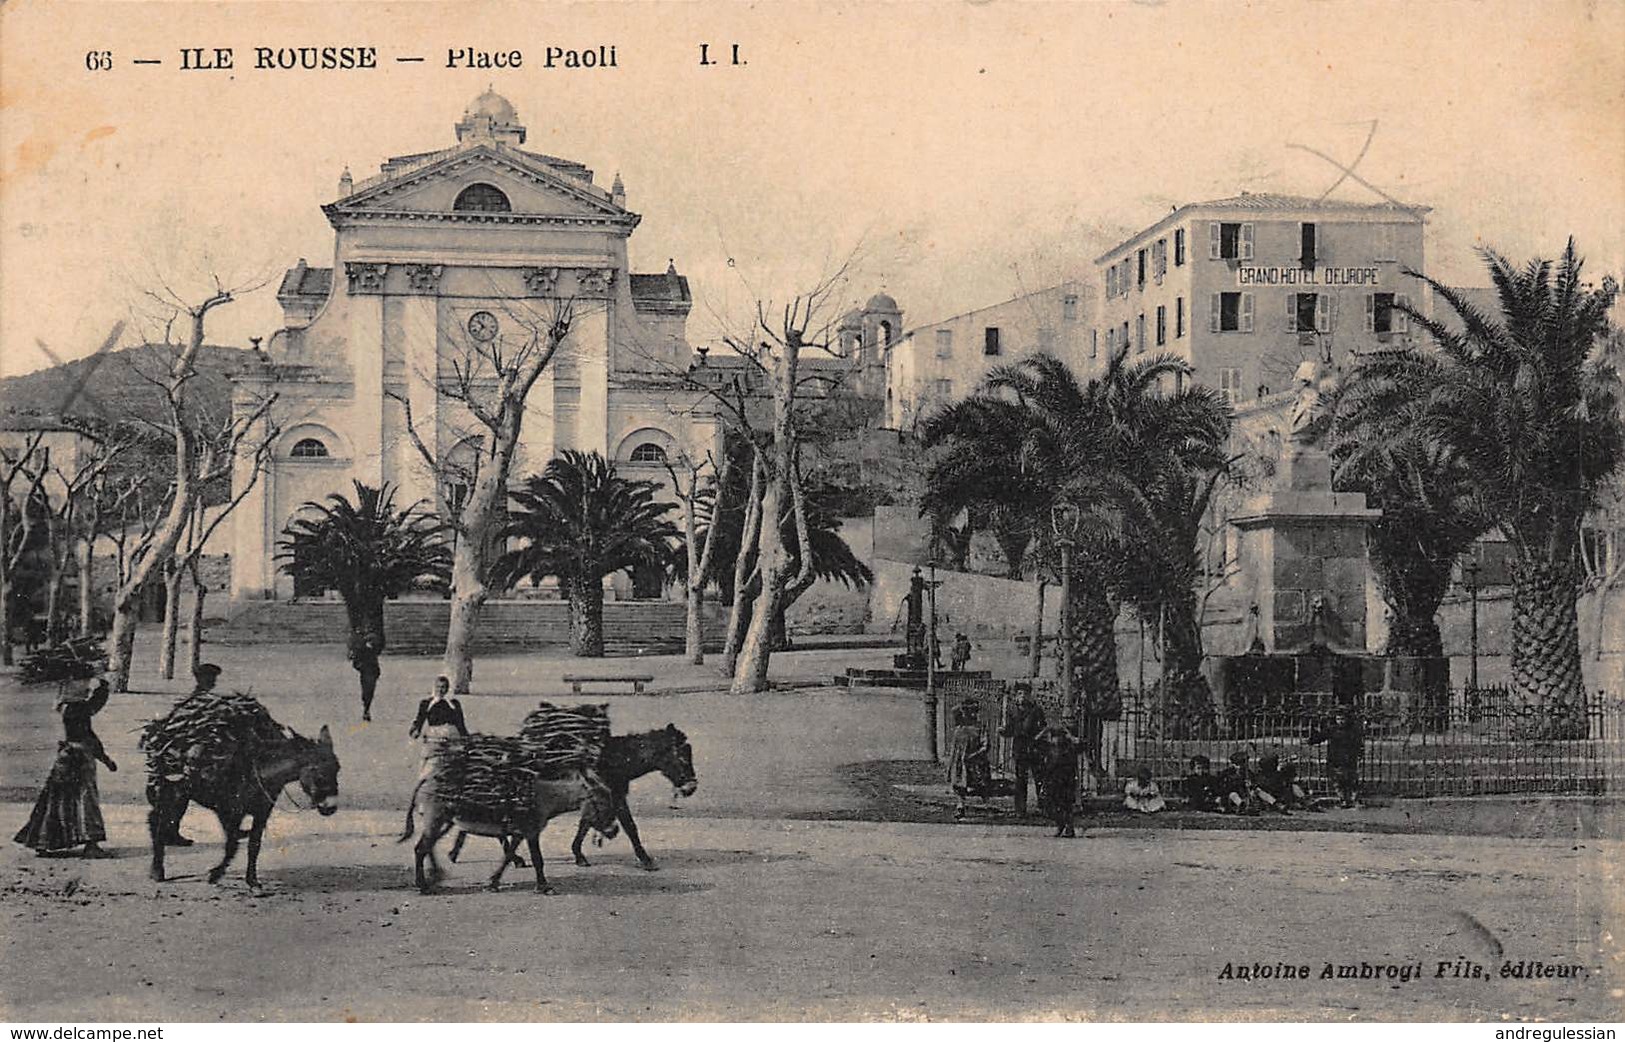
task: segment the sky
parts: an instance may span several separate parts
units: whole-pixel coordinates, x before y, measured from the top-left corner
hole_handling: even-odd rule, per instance
[[[1355,173],[1394,198],[1432,207],[1426,253],[1430,274],[1456,285],[1486,283],[1473,247],[1487,244],[1516,259],[1556,254],[1573,234],[1595,274],[1625,272],[1625,3],[1332,0],[1196,3],[553,4],[58,4],[13,0],[0,9],[0,375],[94,352],[121,320],[126,344],[164,331],[154,292],[197,298],[212,271],[232,285],[270,284],[211,315],[208,340],[241,346],[281,325],[274,283],[299,258],[331,265],[333,235],[321,212],[346,165],[360,181],[389,156],[447,148],[464,107],[489,84],[510,99],[529,132],[527,148],[585,162],[606,186],[617,171],[642,222],[630,243],[634,271],[662,271],[672,258],[695,290],[690,340],[705,342],[760,297],[779,299],[850,259],[849,294],[858,301],[883,288],[901,303],[907,325],[932,321],[1070,278],[1094,278],[1093,257],[1178,204],[1254,190],[1321,195],[1342,172],[1298,145],[1351,162],[1374,131]],[[254,71],[253,47],[376,46],[377,70]],[[616,47],[616,69],[545,69],[546,48]],[[522,51],[521,69],[446,69],[450,48]],[[234,47],[233,71],[181,71],[181,47]],[[699,43],[724,60],[736,42],[745,64],[699,65]],[[110,71],[86,69],[90,51],[112,53]],[[1335,198],[1378,199],[1350,179]]]

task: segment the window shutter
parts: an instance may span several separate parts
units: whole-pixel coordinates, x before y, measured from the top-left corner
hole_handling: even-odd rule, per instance
[[[1296,314],[1297,298],[1295,293],[1288,293],[1285,297],[1286,309],[1284,330],[1289,333],[1296,332]]]
[[[1391,327],[1395,332],[1409,332],[1409,315],[1400,309],[1409,306],[1410,297],[1406,294],[1398,294],[1396,298],[1396,308],[1393,312],[1393,323]]]
[[[1243,223],[1240,228],[1239,259],[1249,260],[1254,258],[1254,225],[1250,223]]]
[[[1242,293],[1240,303],[1240,332],[1252,333],[1254,329],[1254,293]]]
[[[1221,317],[1222,301],[1220,293],[1213,293],[1211,297],[1210,314],[1210,332],[1217,333],[1221,331]]]
[[[1210,231],[1209,254],[1210,259],[1221,259],[1221,226],[1219,222],[1210,222]]]
[[[1365,306],[1363,328],[1365,332],[1370,333],[1374,331],[1375,300],[1375,295],[1369,293],[1365,295]]]
[[[1331,331],[1331,297],[1327,294],[1316,294],[1316,327],[1319,332],[1326,333]]]

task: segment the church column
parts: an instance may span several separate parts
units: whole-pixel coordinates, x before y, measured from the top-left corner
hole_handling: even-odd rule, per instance
[[[404,366],[405,396],[410,404],[413,426],[429,451],[438,461],[448,446],[442,446],[440,438],[438,375],[440,330],[439,297],[428,292],[403,298],[401,329]],[[424,461],[406,429],[404,411],[400,417],[400,429],[387,431],[397,448],[395,478],[400,487],[399,503],[411,503],[426,499],[431,504],[436,502],[435,474]]]
[[[231,538],[231,596],[234,602],[263,599],[274,586],[275,570],[273,548],[276,536],[270,515],[270,504],[274,502],[274,489],[280,460],[274,455],[266,460],[263,471],[256,478],[251,454],[239,454],[234,461],[231,480],[233,489],[241,489],[253,483],[229,519]],[[265,421],[261,420],[246,441],[253,443],[264,436]],[[265,393],[266,387],[262,384],[249,389],[255,401]],[[253,408],[252,402],[245,399],[243,403],[233,403],[236,409]]]
[[[598,452],[609,457],[609,421],[608,398],[610,339],[610,301],[579,301],[577,314],[570,338],[576,349],[580,386],[580,396],[573,447],[585,452]]]
[[[353,473],[357,480],[376,487],[382,485],[384,470],[384,400],[383,289],[389,266],[385,264],[360,264],[350,262],[345,265],[352,299],[347,309],[349,320],[348,340],[349,360],[354,380],[351,437],[355,455]]]

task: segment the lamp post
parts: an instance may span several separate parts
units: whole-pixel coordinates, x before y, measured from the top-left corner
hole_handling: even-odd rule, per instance
[[[925,646],[926,670],[926,690],[925,701],[929,721],[928,738],[930,758],[933,763],[939,762],[938,723],[939,703],[936,688],[935,654],[937,637],[936,632],[937,618],[935,597],[936,581],[936,563],[934,554],[928,563],[929,577],[926,586],[928,618]]]
[[[1470,597],[1470,639],[1469,688],[1473,693],[1472,700],[1476,702],[1476,693],[1479,685],[1478,660],[1478,612],[1479,578],[1482,566],[1474,557],[1464,564],[1462,570]]]
[[[1073,675],[1074,649],[1073,631],[1072,556],[1082,517],[1081,512],[1075,504],[1064,502],[1055,505],[1051,510],[1052,527],[1056,535],[1060,553],[1061,583],[1060,627],[1061,657],[1061,688],[1064,719],[1067,727],[1075,732],[1079,722],[1078,704]]]

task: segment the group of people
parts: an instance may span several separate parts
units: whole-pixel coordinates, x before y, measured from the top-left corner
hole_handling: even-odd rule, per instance
[[[63,735],[55,758],[27,823],[14,835],[14,841],[46,856],[63,856],[76,851],[84,858],[103,858],[113,856],[100,845],[107,840],[105,826],[99,802],[97,763],[114,773],[119,769],[93,728],[92,719],[105,707],[110,695],[110,683],[104,676],[81,686],[63,687],[54,706],[62,721]],[[194,688],[188,698],[213,691],[223,670],[213,663],[203,663],[194,669]],[[190,847],[194,842],[180,834],[177,823],[162,840],[167,846]]]
[[[1018,684],[998,735],[1011,739],[1015,779],[1015,809],[1018,816],[1027,815],[1029,789],[1036,787],[1040,812],[1055,823],[1057,837],[1074,837],[1079,747],[1078,737],[1061,721],[1050,722],[1033,699],[1030,685]],[[965,818],[967,798],[993,794],[989,735],[982,723],[980,705],[966,701],[955,708],[948,764],[948,781],[957,799],[955,819]]]
[[[112,856],[102,845],[107,839],[97,780],[97,764],[114,773],[119,769],[93,728],[92,719],[107,705],[111,686],[105,677],[84,684],[63,687],[54,707],[61,718],[64,736],[28,821],[14,836],[14,841],[44,856],[64,856],[76,852],[84,858],[103,858]],[[451,697],[449,677],[437,676],[432,695],[420,701],[409,735],[427,746],[436,739],[469,734],[460,701]],[[364,654],[355,664],[361,675],[364,719],[370,720],[370,709],[377,678],[377,656]],[[215,689],[224,670],[214,663],[201,663],[194,671],[194,687],[187,697],[205,696]],[[194,842],[180,833],[177,822],[163,839],[165,846],[188,847]]]
[[[998,735],[1011,741],[1014,811],[1019,818],[1027,816],[1029,788],[1036,785],[1041,813],[1055,823],[1056,836],[1074,836],[1080,740],[1064,723],[1048,721],[1033,696],[1030,684],[1015,683]],[[1254,816],[1267,811],[1288,814],[1297,809],[1320,809],[1321,804],[1308,796],[1297,776],[1297,759],[1272,750],[1259,755],[1251,746],[1233,751],[1225,768],[1215,774],[1208,756],[1193,755],[1177,792],[1189,809]],[[969,798],[995,795],[990,738],[978,703],[967,700],[954,708],[948,763],[948,782],[956,798],[955,819],[964,819]],[[1327,743],[1327,769],[1342,807],[1356,806],[1364,738],[1358,714],[1346,707],[1308,737],[1309,744]],[[1123,807],[1139,813],[1158,813],[1169,806],[1149,766],[1143,764],[1123,788]]]

